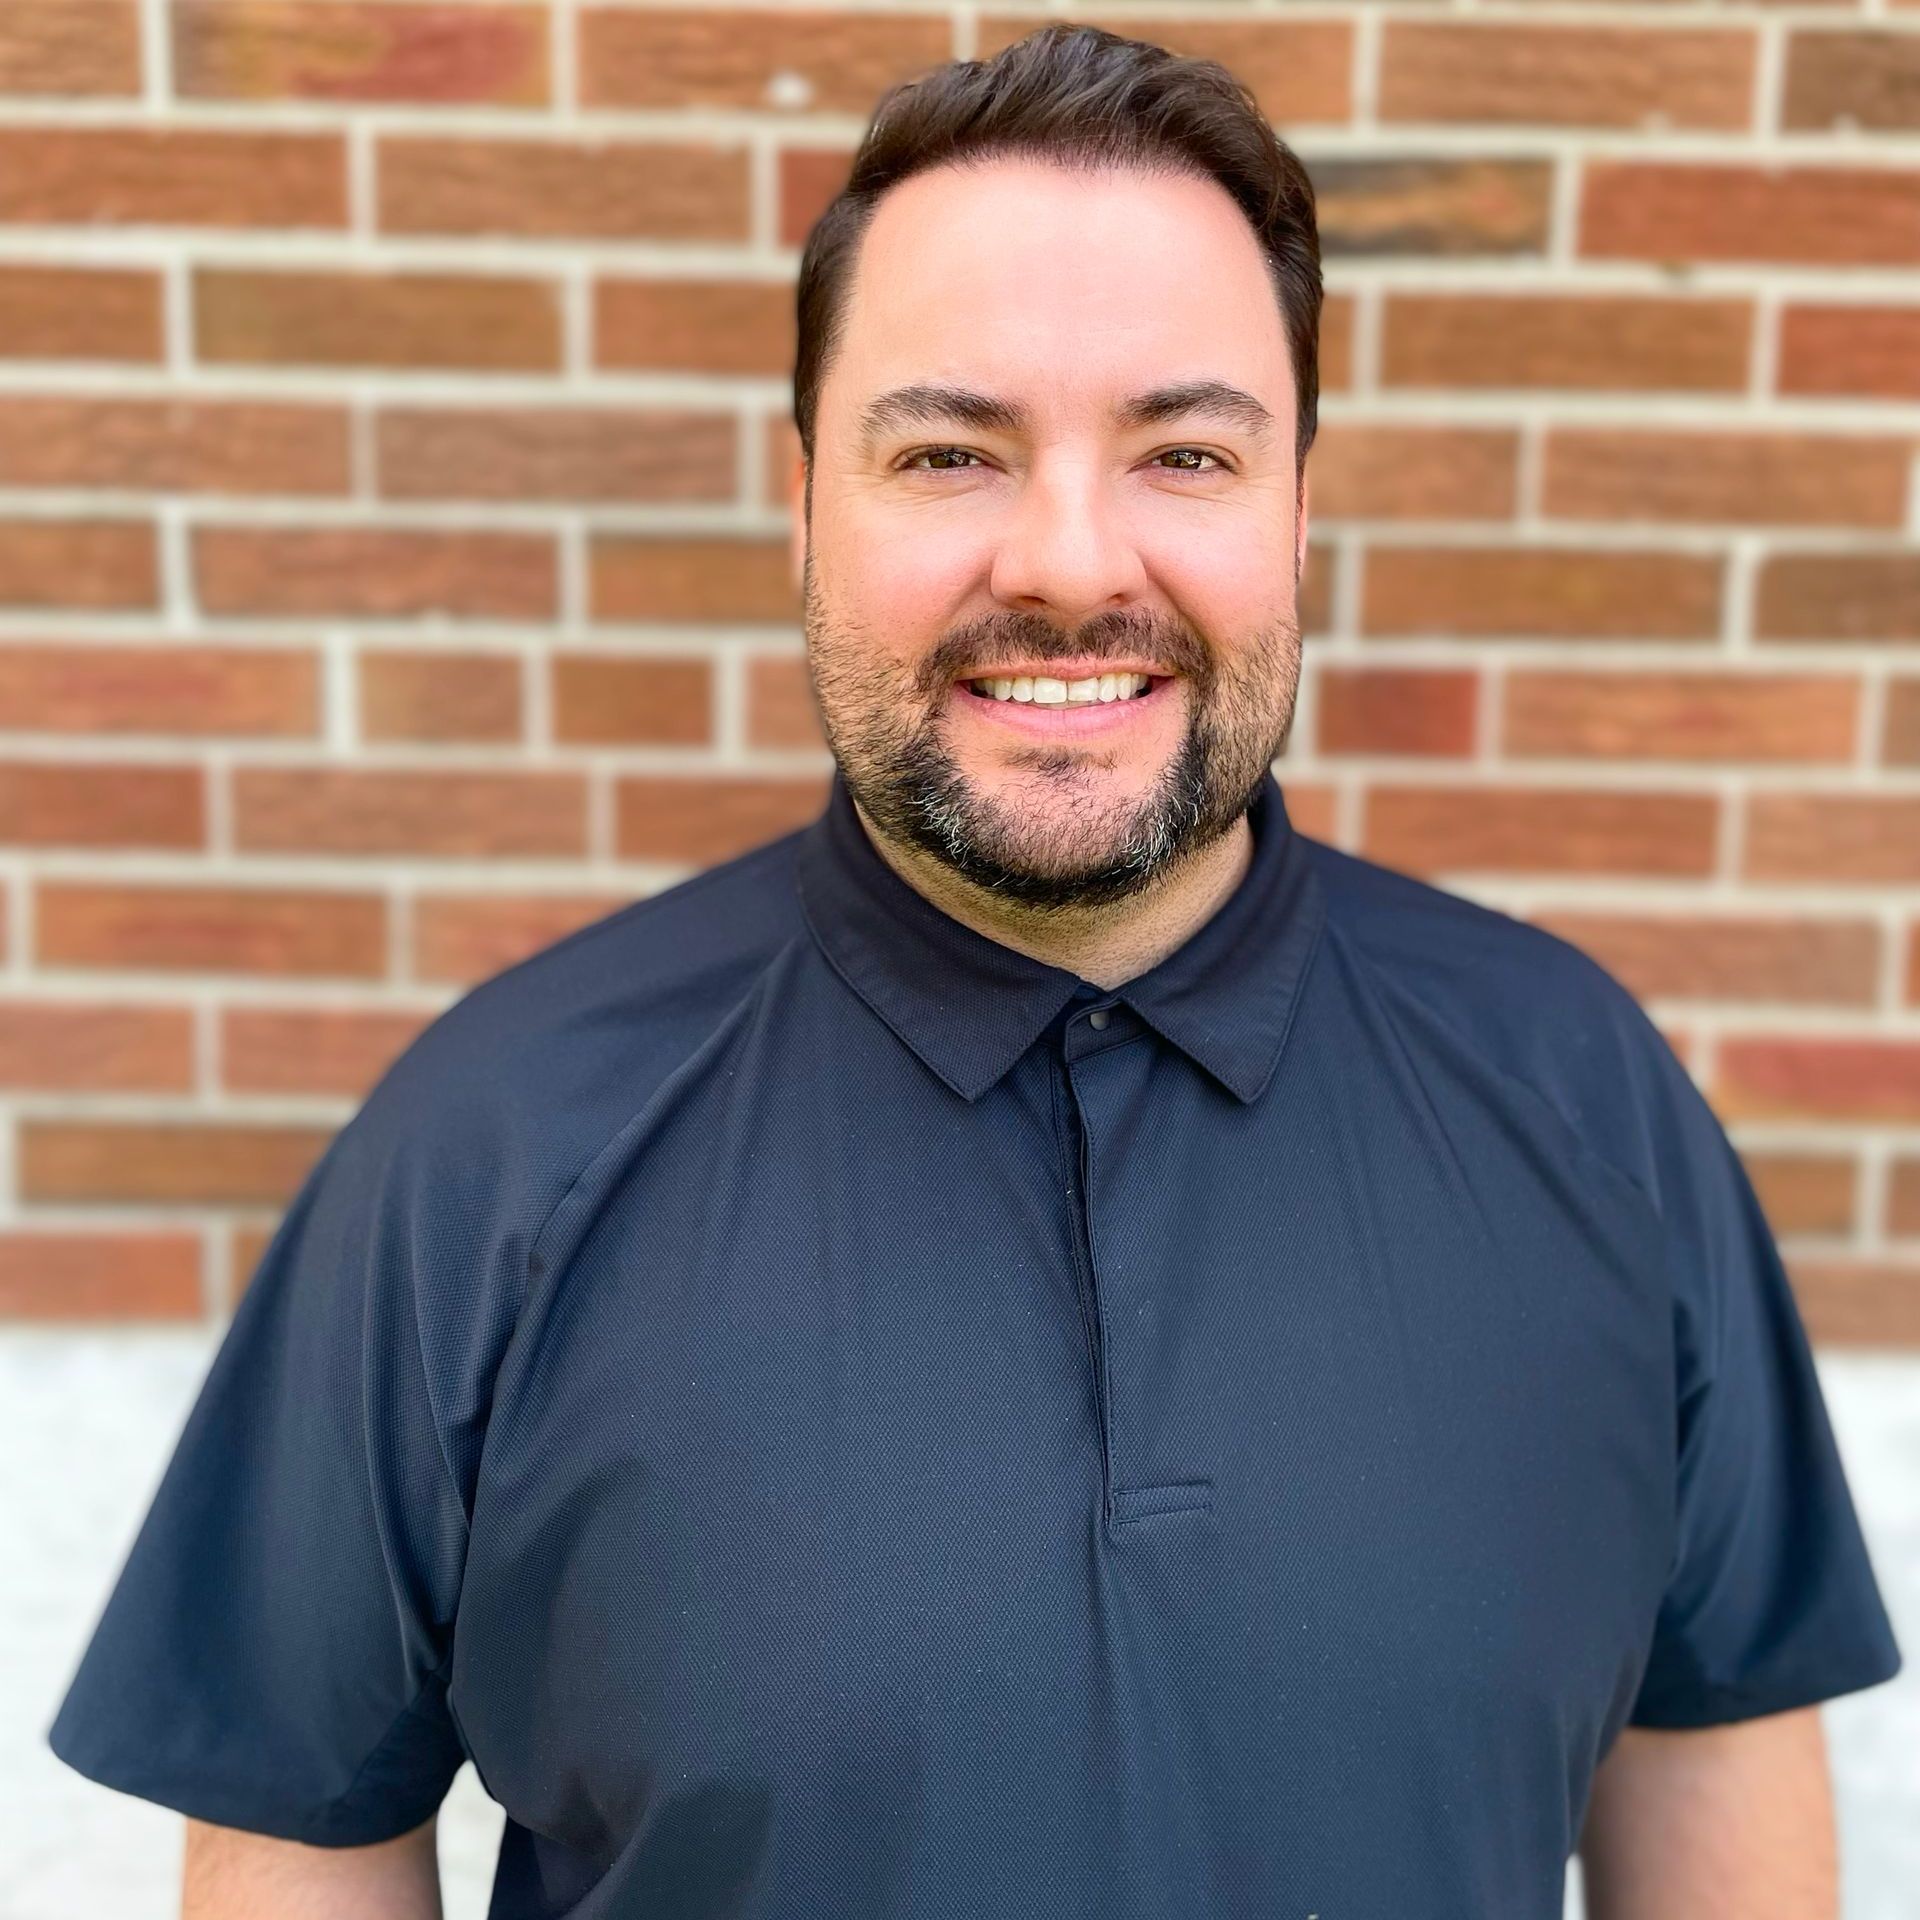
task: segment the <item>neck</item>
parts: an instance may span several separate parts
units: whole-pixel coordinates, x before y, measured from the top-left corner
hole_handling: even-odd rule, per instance
[[[1028,956],[1072,972],[1101,988],[1112,989],[1144,972],[1183,944],[1229,899],[1248,871],[1254,847],[1251,828],[1244,814],[1222,836],[1128,899],[1085,910],[1038,909],[1005,901],[967,881],[920,849],[899,844],[882,834],[856,801],[853,808],[874,848],[895,873],[946,914],[979,933]]]

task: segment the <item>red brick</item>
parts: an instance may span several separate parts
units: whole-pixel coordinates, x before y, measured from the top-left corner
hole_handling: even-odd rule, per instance
[[[1848,306],[1811,304],[1787,304],[1781,313],[1777,387],[1783,394],[1808,394],[1904,400],[1920,399],[1920,309],[1870,305]]]
[[[276,230],[342,228],[347,220],[345,147],[337,135],[167,128],[16,126],[0,129],[0,221],[42,224],[124,224]]]
[[[1876,1000],[1883,938],[1874,921],[1799,914],[1788,917],[1696,912],[1631,913],[1596,910],[1533,913],[1532,921],[1590,954],[1641,999],[1687,999],[1868,1007]]]
[[[53,1321],[197,1320],[201,1314],[201,1238],[196,1232],[173,1230],[133,1232],[41,1230],[0,1230],[0,1316],[16,1320]]]
[[[0,846],[198,849],[205,844],[206,826],[203,770],[189,766],[18,760],[0,763]]]
[[[220,364],[385,368],[398,370],[555,371],[562,360],[559,292],[548,282],[519,278],[449,274],[324,271],[300,272],[202,268],[194,272],[195,352],[203,360]]]
[[[579,97],[587,107],[769,107],[868,115],[886,87],[953,57],[953,30],[946,18],[838,11],[709,6],[635,9],[586,7],[578,17]],[[803,97],[791,99],[784,90],[797,77]]]
[[[1897,528],[1904,525],[1912,445],[1899,437],[1750,431],[1720,433],[1560,426],[1547,430],[1543,455],[1542,510],[1551,516],[1575,519]]]
[[[19,1190],[27,1202],[221,1205],[288,1202],[328,1142],[328,1132],[321,1128],[243,1123],[27,1120],[19,1128]]]
[[[174,0],[173,59],[176,90],[186,98],[384,101],[436,104],[546,105],[550,96],[547,10],[537,5],[406,4],[388,0]]]
[[[1309,472],[1309,505],[1315,518],[1485,519],[1510,521],[1516,509],[1517,429],[1392,424],[1341,420],[1329,423],[1316,434]]]
[[[1397,754],[1468,756],[1474,751],[1479,678],[1473,671],[1424,671],[1411,669],[1322,667],[1317,678],[1317,748],[1324,753]]]
[[[1290,825],[1303,835],[1331,843],[1335,842],[1338,793],[1332,783],[1290,779],[1285,782],[1284,792]]]
[[[573,744],[707,745],[712,740],[713,668],[706,658],[654,656],[629,658],[596,653],[561,653],[551,662],[553,731],[556,741]]]
[[[412,917],[413,946],[410,970],[416,980],[468,985],[490,977],[573,932],[630,904],[626,897],[609,894],[505,894],[465,895],[424,893],[415,899]]]
[[[1375,544],[1363,556],[1361,631],[1367,634],[1646,639],[1713,639],[1719,634],[1722,563],[1716,558],[1675,553],[1545,547],[1420,547]]]
[[[313,736],[319,720],[318,660],[310,650],[230,646],[0,641],[0,707],[9,728],[63,733],[122,732],[203,735]]]
[[[1389,18],[1383,25],[1378,110],[1382,122],[1413,121],[1579,125],[1641,129],[1742,130],[1751,123],[1756,38],[1751,32],[1628,25],[1512,24]]]
[[[1356,158],[1316,159],[1312,167],[1318,228],[1325,257],[1414,255],[1538,256],[1544,254],[1551,228],[1552,167],[1542,160],[1420,157]]]
[[[1842,791],[1819,794],[1757,792],[1749,797],[1744,876],[1751,880],[1804,880],[1841,883],[1920,883],[1920,798],[1899,794],[1856,794]]]
[[[0,0],[0,94],[54,96],[133,95],[141,91],[142,79],[138,17],[134,0]]]
[[[162,314],[159,275],[143,270],[0,264],[0,357],[68,361],[156,362],[162,353]]]
[[[351,485],[347,414],[338,407],[209,401],[32,397],[0,395],[0,485],[317,495],[345,493]]]
[[[1775,1237],[1798,1234],[1836,1235],[1851,1232],[1855,1220],[1857,1173],[1853,1159],[1840,1155],[1750,1152],[1742,1158]]]
[[[746,734],[748,746],[759,749],[788,750],[824,750],[827,744],[815,703],[804,656],[752,656],[746,663]]]
[[[387,908],[382,898],[369,893],[246,886],[49,882],[40,883],[35,898],[36,963],[60,967],[141,969],[220,974],[381,978],[387,971]]]
[[[557,563],[552,541],[546,534],[386,527],[293,529],[236,526],[197,529],[192,540],[193,568],[201,608],[212,613],[292,617],[322,615],[393,619],[422,615],[535,620],[551,618],[557,607]]]
[[[738,137],[708,141],[518,140],[394,137],[381,141],[378,151],[378,221],[383,230],[400,233],[497,234],[517,237],[743,243],[751,238],[751,188],[747,149]]]
[[[594,364],[604,369],[739,374],[791,374],[797,342],[793,288],[787,282],[674,280],[670,281],[614,280],[597,283],[594,295]]]
[[[361,1099],[431,1018],[431,1012],[330,1008],[237,1007],[222,1013],[219,1030],[220,1085],[235,1093],[290,1095],[338,1095]]]
[[[234,845],[243,852],[332,853],[452,857],[562,855],[580,857],[586,853],[586,787],[582,776],[563,772],[484,772],[278,766],[238,768],[233,775]]]
[[[1366,792],[1362,855],[1416,875],[1447,871],[1521,872],[1703,877],[1712,870],[1719,804],[1712,795],[1632,791],[1600,791],[1540,787],[1376,786]]]
[[[1881,759],[1887,766],[1920,766],[1920,678],[1896,679],[1889,683]]]
[[[1754,634],[1759,640],[1920,641],[1920,555],[1910,552],[1856,553],[1773,553],[1762,558],[1755,585]]]
[[[602,621],[712,621],[789,623],[801,618],[800,594],[792,582],[790,550],[786,540],[754,540],[702,535],[599,534],[590,543],[590,597],[592,618]]]
[[[1386,386],[1744,393],[1747,386],[1753,320],[1750,302],[1739,298],[1675,298],[1641,295],[1388,292],[1383,303],[1380,382]]]
[[[591,408],[387,409],[376,422],[379,490],[392,498],[727,503],[737,492],[737,426],[731,414],[709,410]]]
[[[1786,1262],[1801,1317],[1813,1347],[1920,1348],[1920,1261],[1846,1259],[1823,1255],[1793,1257]]]
[[[1891,1171],[1888,1198],[1887,1232],[1898,1236],[1920,1236],[1920,1157],[1911,1156],[1894,1160]]]
[[[521,664],[518,656],[497,654],[457,654],[433,650],[407,651],[362,651],[359,662],[361,734],[368,741],[515,741],[522,738]]]
[[[1920,264],[1920,173],[1889,168],[1588,161],[1578,222],[1581,255],[1686,262],[1726,261],[1849,266],[1908,266]]]
[[[154,533],[149,522],[126,520],[75,521],[25,519],[0,521],[0,606],[86,610],[147,609],[157,604],[158,580]]]
[[[1920,131],[1920,35],[1898,30],[1821,31],[1795,31],[1788,36],[1781,124],[1787,130],[1867,129],[1894,132]]]
[[[1712,1096],[1716,1111],[1728,1119],[1838,1120],[1910,1124],[1920,1119],[1920,1043],[1883,1036],[1850,1038],[1723,1034],[1718,1045]]]
[[[1618,673],[1515,669],[1505,680],[1501,745],[1513,756],[1569,756],[1788,764],[1851,761],[1856,751],[1861,686],[1855,676],[1732,673],[1728,671]]]
[[[1320,390],[1323,394],[1346,391],[1353,386],[1352,342],[1355,301],[1351,294],[1332,292],[1325,295],[1321,311],[1318,341],[1318,367]]]
[[[0,1086],[41,1091],[78,1092],[188,1092],[193,1088],[193,1013],[185,1007],[98,1004],[17,998],[0,999]]]
[[[821,776],[794,778],[646,776],[622,778],[616,784],[618,854],[621,858],[710,865],[811,822],[824,808],[828,782]]]

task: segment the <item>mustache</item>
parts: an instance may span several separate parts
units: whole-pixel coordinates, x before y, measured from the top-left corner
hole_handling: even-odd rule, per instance
[[[1196,679],[1206,672],[1211,657],[1203,641],[1183,627],[1122,616],[1100,617],[1076,630],[1063,630],[1044,621],[1022,617],[978,622],[944,638],[923,668],[930,691],[946,685],[963,672],[988,675],[999,662],[1019,663],[1064,660],[1109,660],[1121,664],[1140,658],[1163,662],[1172,672]]]

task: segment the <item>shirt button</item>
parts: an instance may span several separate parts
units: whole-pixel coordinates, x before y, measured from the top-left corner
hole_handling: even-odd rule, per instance
[[[1097,1030],[1103,1030],[1108,1026],[1110,1015],[1109,1010],[1103,1008],[1092,1011],[1088,1016],[1089,1025]]]

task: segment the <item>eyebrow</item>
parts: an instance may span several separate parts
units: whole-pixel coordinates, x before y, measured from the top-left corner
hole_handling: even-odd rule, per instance
[[[920,382],[886,391],[867,403],[860,414],[859,443],[864,452],[889,431],[908,425],[956,422],[976,430],[1019,434],[1030,430],[1032,417],[1024,405],[965,388],[936,382]],[[1255,438],[1266,438],[1275,426],[1273,415],[1254,395],[1221,379],[1200,378],[1151,389],[1118,402],[1110,413],[1113,426],[1125,430],[1161,424],[1196,415],[1207,415],[1236,424]]]

